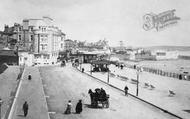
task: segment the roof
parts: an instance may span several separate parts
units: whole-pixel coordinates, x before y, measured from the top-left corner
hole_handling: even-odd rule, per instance
[[[17,56],[15,51],[13,50],[0,50],[0,56]]]
[[[93,64],[110,64],[110,61],[106,60],[94,60],[90,63]]]

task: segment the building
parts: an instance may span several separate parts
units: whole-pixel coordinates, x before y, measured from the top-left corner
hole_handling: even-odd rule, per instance
[[[21,34],[21,39],[20,39],[25,46],[29,48],[28,50],[32,51],[34,54],[34,63],[38,65],[49,64],[55,64],[57,61],[58,56],[59,52],[64,50],[64,45],[65,35],[59,28],[54,26],[53,23],[53,19],[52,19],[48,17],[43,17],[43,19],[27,19],[23,20],[23,25]],[[23,41],[22,39],[23,37]]]
[[[0,65],[4,64],[5,63],[9,65],[17,65],[18,63],[18,56],[16,51],[12,50],[4,49],[5,50],[0,50]]]
[[[14,24],[14,26],[12,27],[5,26],[4,34],[5,33],[9,34],[11,35],[7,35],[8,39],[16,39],[16,45],[14,46],[18,46],[21,49],[34,55],[33,60],[33,64],[39,65],[50,64],[56,64],[59,52],[64,50],[64,47],[65,35],[58,27],[54,26],[53,18],[52,20],[50,17],[44,17],[41,19],[24,19],[22,23],[23,24]]]
[[[34,55],[31,53],[24,51],[19,51],[18,55],[19,57],[19,65],[31,66],[35,64],[33,64],[34,62]]]
[[[151,51],[137,50],[137,53],[135,55],[135,60],[139,61],[144,60],[156,60],[156,56],[151,54]]]
[[[178,59],[178,57],[179,55],[177,51],[170,51],[160,50],[156,50],[152,52],[152,56],[153,54],[156,58],[156,60],[163,60],[174,59]]]
[[[7,25],[4,26],[4,30],[5,31],[1,32],[1,41],[5,47],[7,47],[11,49],[14,49],[15,47],[15,45],[17,42],[18,33],[17,35],[17,28],[21,25],[16,23],[15,22],[14,26],[10,27]]]
[[[67,51],[74,52],[76,50],[77,42],[70,39],[66,39],[65,42],[64,49]]]

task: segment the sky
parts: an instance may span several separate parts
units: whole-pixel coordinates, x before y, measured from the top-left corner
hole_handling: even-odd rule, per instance
[[[173,46],[190,46],[190,38],[189,40],[190,32],[190,1],[188,0],[0,0],[0,30],[4,30],[4,25],[7,24],[11,26],[15,23],[22,23],[22,20],[26,18],[41,18],[44,16],[48,16],[52,18],[57,26],[65,33],[67,38],[74,40],[93,42],[104,39],[108,40],[110,46],[119,46],[119,41],[123,41],[125,46],[158,46],[162,45]],[[177,24],[166,28],[160,31],[157,31],[154,29],[146,31],[142,27],[144,23],[143,16],[146,14],[151,13],[158,14],[175,8],[175,15],[181,18],[180,19]]]

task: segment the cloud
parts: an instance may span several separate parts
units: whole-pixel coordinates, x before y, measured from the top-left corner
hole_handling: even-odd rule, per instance
[[[14,4],[15,2],[16,4],[19,3],[19,4],[22,3],[26,3],[31,5],[32,6],[41,7],[39,8],[44,7],[48,7],[55,8],[53,7],[60,8],[64,8],[62,9],[73,6],[74,5],[79,5],[88,4],[94,2],[94,0],[12,0]],[[99,0],[95,0],[97,1]]]
[[[49,16],[53,18],[57,26],[61,28],[67,35],[69,37],[76,40],[80,40],[95,41],[100,39],[107,38],[111,45],[118,45],[120,40],[124,41],[125,45],[162,45],[166,44],[175,45],[181,44],[188,45],[190,44],[189,37],[190,27],[190,23],[188,22],[190,18],[190,14],[188,11],[190,3],[188,0],[140,0],[142,1],[136,0],[3,0],[0,5],[0,27],[2,28],[4,24],[14,24],[14,22],[19,22],[21,23],[24,18],[40,18],[43,16]],[[166,28],[165,30],[158,32],[155,30],[148,31],[144,31],[142,27],[143,23],[143,15],[151,12],[157,14],[172,9],[176,9],[176,15],[182,18],[177,25],[172,27]]]

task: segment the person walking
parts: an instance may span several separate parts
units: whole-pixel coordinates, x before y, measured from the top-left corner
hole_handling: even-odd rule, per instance
[[[124,89],[125,93],[125,96],[128,96],[128,86],[126,85]]]
[[[88,92],[88,93],[90,96],[91,101],[91,105],[93,105],[93,97],[94,93],[90,88]]]
[[[33,79],[32,78],[31,74],[29,72],[28,79],[29,80]]]
[[[71,100],[69,100],[67,104],[67,107],[65,111],[65,114],[71,114],[71,110],[72,106]]]
[[[82,100],[78,100],[80,101],[78,102],[75,109],[76,113],[76,114],[80,114],[82,111]]]
[[[23,107],[24,117],[26,117],[27,116],[29,107],[27,101],[25,101],[24,105],[23,103]]]

